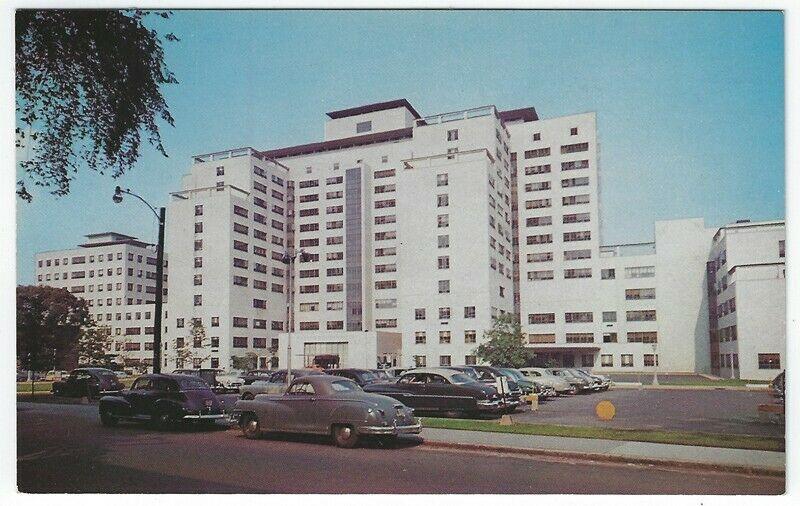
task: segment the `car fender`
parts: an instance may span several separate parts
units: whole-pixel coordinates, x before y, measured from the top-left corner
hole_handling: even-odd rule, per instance
[[[157,399],[153,405],[155,413],[161,413],[165,412],[172,413],[181,413],[185,410],[182,405],[174,400],[170,399]]]
[[[99,403],[99,409],[101,410],[105,408],[115,415],[126,415],[130,413],[131,409],[130,403],[122,397],[108,395],[100,398]]]
[[[264,430],[269,430],[266,428],[276,428],[273,422],[276,419],[275,412],[279,404],[267,396],[269,395],[261,395],[259,399],[245,400],[240,399],[235,402],[233,411],[243,413],[251,413],[255,414]]]
[[[339,406],[332,411],[329,422],[330,425],[339,424],[357,424],[367,422],[368,420],[367,404],[363,402],[349,402],[340,406]]]

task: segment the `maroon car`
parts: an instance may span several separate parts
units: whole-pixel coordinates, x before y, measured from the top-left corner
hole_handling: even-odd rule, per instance
[[[65,380],[56,381],[52,385],[52,393],[57,396],[98,398],[103,394],[110,392],[116,392],[121,390],[125,387],[118,379],[115,373],[109,369],[92,367],[74,369]]]

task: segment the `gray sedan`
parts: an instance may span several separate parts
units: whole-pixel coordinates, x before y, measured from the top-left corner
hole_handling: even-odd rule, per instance
[[[361,436],[370,435],[395,437],[401,434],[418,434],[421,429],[420,421],[413,416],[413,410],[395,399],[382,395],[366,393],[352,380],[328,375],[315,375],[295,379],[283,395],[263,394],[252,400],[238,400],[234,407],[233,417],[247,438],[256,439],[266,432],[278,432],[330,434],[337,446],[348,448],[354,447]]]

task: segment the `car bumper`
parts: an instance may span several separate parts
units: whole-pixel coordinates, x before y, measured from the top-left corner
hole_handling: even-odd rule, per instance
[[[363,435],[390,435],[413,434],[419,434],[421,431],[421,422],[414,423],[416,424],[397,426],[368,426],[360,427],[356,430]]]
[[[202,420],[223,419],[228,418],[228,414],[220,413],[218,414],[188,414],[183,416],[183,420]]]

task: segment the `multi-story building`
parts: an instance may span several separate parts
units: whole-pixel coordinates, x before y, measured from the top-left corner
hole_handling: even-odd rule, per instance
[[[134,237],[113,232],[87,234],[87,241],[73,249],[43,252],[36,255],[36,279],[38,284],[67,289],[77,297],[86,300],[91,317],[98,326],[109,327],[112,337],[112,349],[108,351],[116,356],[128,367],[146,367],[152,365],[153,351],[153,327],[156,286],[156,255],[154,246],[141,241]],[[164,293],[166,302],[167,287],[167,261],[165,256]]]
[[[714,236],[708,264],[708,290],[712,373],[725,377],[755,379],[772,379],[785,365],[786,286],[785,271],[785,223],[781,221],[757,222],[742,221],[720,228]]]

